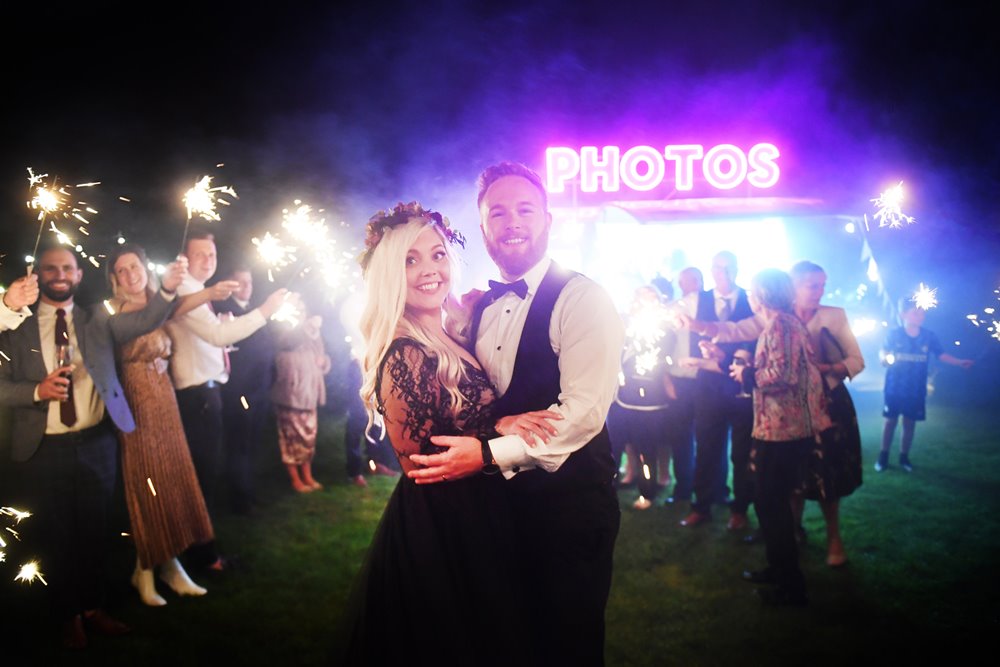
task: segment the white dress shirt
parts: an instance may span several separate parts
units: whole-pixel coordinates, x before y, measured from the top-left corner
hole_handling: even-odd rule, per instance
[[[266,324],[266,319],[258,308],[245,315],[222,323],[207,302],[193,309],[181,317],[169,320],[166,327],[173,344],[171,371],[174,385],[177,390],[204,384],[209,381],[225,383],[228,379],[223,348],[245,338]],[[179,295],[188,295],[204,289],[204,285],[188,275],[177,290]]]
[[[584,276],[575,276],[565,285],[554,306],[549,331],[550,344],[557,355],[560,374],[560,391],[557,402],[547,408],[561,414],[565,419],[552,422],[558,432],[549,442],[530,446],[518,435],[502,436],[489,441],[493,456],[505,477],[514,477],[513,467],[523,470],[538,467],[553,473],[574,452],[580,449],[601,431],[615,393],[624,338],[624,328],[611,298],[602,287]],[[501,396],[510,385],[519,343],[530,305],[551,263],[551,259],[545,258],[523,276],[529,290],[523,300],[511,293],[504,294],[483,311],[476,344],[476,356]]]
[[[72,363],[75,367],[71,376],[73,399],[77,420],[73,425],[67,426],[61,422],[61,401],[49,400],[47,417],[46,434],[52,435],[78,431],[97,425],[103,419],[105,408],[103,401],[84,365],[76,334],[73,317],[74,305],[70,304],[62,307],[66,311],[65,315],[69,339],[68,343],[73,346]],[[56,306],[41,301],[37,313],[42,355],[47,374],[53,372],[57,367],[55,336],[56,318]],[[39,399],[37,385],[33,396],[37,402]]]

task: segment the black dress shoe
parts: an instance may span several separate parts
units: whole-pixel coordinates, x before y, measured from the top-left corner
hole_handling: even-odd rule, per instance
[[[744,570],[741,576],[744,581],[756,584],[775,584],[776,582],[774,575],[770,570],[765,569],[757,571],[749,570]]]
[[[757,589],[756,594],[760,598],[762,603],[767,606],[806,606],[808,603],[808,598],[804,591],[793,592],[782,588],[769,588],[765,589]]]

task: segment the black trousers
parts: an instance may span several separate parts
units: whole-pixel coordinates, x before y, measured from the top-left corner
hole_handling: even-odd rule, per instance
[[[203,496],[210,514],[214,514],[222,462],[223,423],[221,390],[218,383],[211,382],[175,391],[185,434]],[[196,567],[205,567],[215,562],[219,556],[214,541],[190,547],[185,553],[190,563]]]
[[[730,508],[733,513],[746,514],[755,496],[754,477],[749,468],[749,460],[753,444],[752,434],[753,418],[753,406],[751,397],[730,397],[728,411],[731,426],[730,437],[731,442],[730,453],[732,465],[733,489],[733,498]]]
[[[620,510],[612,483],[554,488],[526,493],[519,487],[518,478],[524,475],[548,475],[544,471],[534,470],[517,476],[508,482],[528,591],[532,591],[536,622],[529,623],[539,634],[531,638],[536,664],[602,665],[604,659],[605,609],[610,589],[614,546],[620,523]]]
[[[672,495],[675,500],[682,501],[690,500],[694,487],[695,454],[694,435],[694,427],[696,396],[695,378],[673,377],[673,382],[677,396],[676,400],[671,402],[667,415],[667,438],[672,453],[675,484]]]
[[[667,408],[647,411],[624,408],[616,403],[611,406],[607,422],[612,444],[612,456],[617,463],[627,445],[632,445],[650,471],[648,480],[641,470],[637,470],[636,484],[641,495],[651,500],[657,495],[658,455],[660,449],[667,447]]]
[[[108,522],[112,497],[118,474],[118,441],[107,421],[100,425],[74,434],[44,436],[38,449],[29,461],[12,463],[19,490],[18,497],[24,500],[24,509],[33,514],[17,527],[21,538],[19,552],[38,560],[40,570],[46,580],[52,614],[57,621],[67,620],[84,611],[102,606],[104,597],[104,572],[110,535]]]
[[[225,477],[227,482],[229,503],[234,512],[245,513],[251,509],[255,501],[253,465],[265,419],[270,407],[267,391],[242,390],[237,387],[230,387],[228,383],[222,389],[224,455],[225,461]],[[241,397],[246,399],[248,407],[244,408]]]
[[[805,593],[804,579],[798,563],[798,552],[795,536],[795,525],[790,502],[793,491],[801,481],[802,469],[811,447],[812,438],[778,442],[755,440],[752,459],[756,474],[756,496],[755,505],[765,543],[768,567],[777,585],[792,594]]]
[[[695,501],[692,505],[693,510],[710,515],[712,504],[725,500],[728,469],[727,445],[732,437],[734,457],[745,461],[751,446],[751,435],[753,423],[752,404],[746,399],[720,393],[715,382],[699,383],[696,400],[695,417],[696,455],[694,483]],[[737,500],[744,505],[739,511],[744,512],[753,496],[748,496],[744,493],[742,499],[738,491]],[[737,484],[746,479],[739,476],[745,471],[745,467],[738,473],[733,473]]]
[[[216,492],[221,471],[223,443],[222,398],[219,384],[211,382],[175,391],[186,438],[206,504],[211,512],[215,508]]]

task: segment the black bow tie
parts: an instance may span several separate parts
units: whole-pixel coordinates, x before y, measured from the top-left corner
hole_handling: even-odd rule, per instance
[[[516,295],[522,300],[526,297],[528,290],[528,286],[524,279],[520,279],[512,283],[505,283],[492,280],[488,280],[489,288],[492,299],[498,299],[506,293],[510,292]]]

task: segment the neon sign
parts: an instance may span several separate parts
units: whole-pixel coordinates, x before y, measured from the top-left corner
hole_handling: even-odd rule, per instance
[[[755,188],[764,189],[773,187],[779,180],[780,170],[776,162],[781,153],[772,143],[757,143],[746,152],[732,144],[718,144],[707,149],[699,144],[666,145],[662,151],[647,145],[634,146],[622,152],[619,146],[584,146],[578,150],[568,147],[549,147],[546,151],[546,187],[551,194],[564,192],[567,183],[579,177],[582,192],[618,192],[622,187],[642,193],[657,188],[668,178],[668,171],[672,171],[674,186],[679,191],[693,190],[695,179],[695,169],[699,169],[706,182],[716,189],[729,190],[746,183]]]

